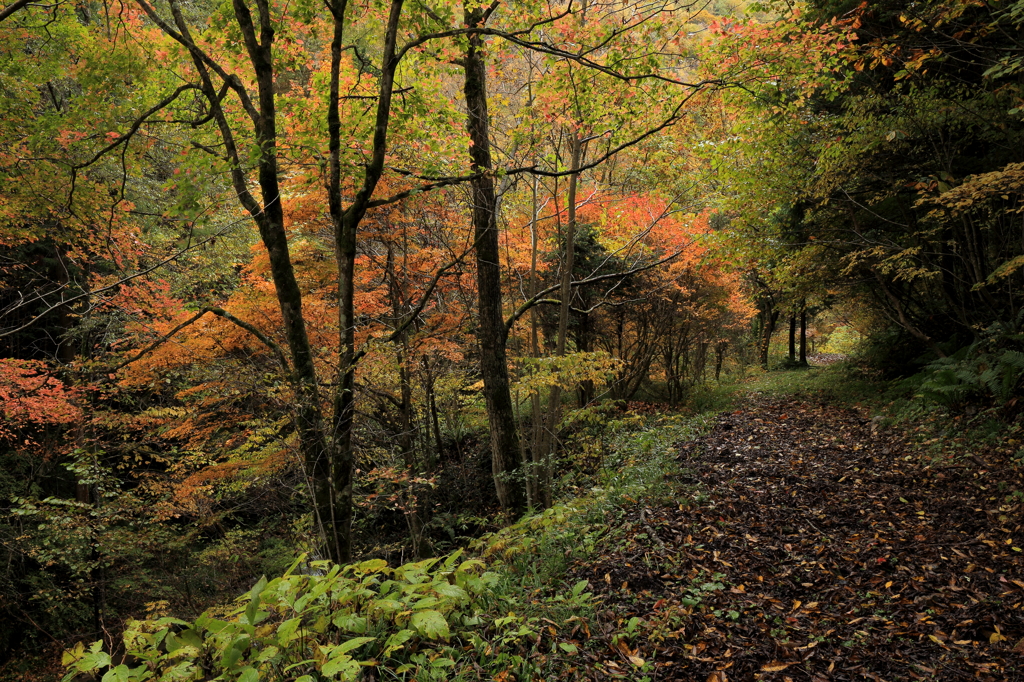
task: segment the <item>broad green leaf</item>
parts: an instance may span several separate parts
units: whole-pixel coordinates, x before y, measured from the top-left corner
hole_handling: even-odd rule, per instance
[[[238,662],[246,648],[248,647],[250,640],[248,635],[239,635],[226,649],[222,658],[221,664],[224,669],[231,669]]]
[[[206,630],[211,633],[219,633],[229,628],[237,628],[238,624],[222,620],[209,618],[203,616],[195,621],[195,628]],[[259,614],[263,613],[265,618],[266,612],[257,613],[257,621],[260,621]],[[188,623],[181,623],[181,625],[188,625]]]
[[[78,668],[83,671],[97,670],[109,666],[111,662],[110,656],[105,652],[96,653],[89,653],[84,655]]]
[[[437,593],[443,596],[458,600],[465,600],[469,598],[468,593],[461,587],[444,582],[439,584],[434,588]]]
[[[82,658],[84,654],[84,646],[82,642],[78,642],[73,648],[63,652],[62,659],[62,664],[66,667]]]
[[[304,562],[305,562],[308,556],[308,553],[304,552],[299,554],[293,562],[284,573],[282,577],[287,577],[293,574],[296,569]]]
[[[334,678],[345,681],[358,679],[361,668],[359,662],[344,654],[332,658],[322,665],[321,672],[325,677]]]
[[[238,678],[237,682],[259,682],[259,676],[257,670],[250,666],[243,668]]]
[[[184,645],[201,648],[203,644],[203,638],[195,629],[188,629],[178,635],[180,642]]]
[[[260,595],[267,584],[266,576],[262,576],[258,582],[254,585],[249,594],[249,603],[245,610],[246,622],[251,625],[257,624],[255,618],[259,605]]]
[[[167,652],[172,653],[181,648],[182,644],[179,639],[178,635],[172,632],[169,632],[164,639],[164,644]]]
[[[410,624],[424,636],[433,639],[442,638],[447,639],[450,635],[447,621],[441,613],[435,610],[424,610],[415,612],[410,619]]]
[[[357,637],[344,641],[335,648],[335,651],[343,653],[353,650],[369,642],[375,641],[376,637]]]
[[[401,610],[405,607],[402,603],[395,600],[387,599],[382,599],[380,600],[375,600],[370,603],[370,608],[374,610],[380,610],[386,613],[396,612]]]
[[[102,682],[124,682],[128,679],[129,673],[128,667],[122,664],[107,671],[102,678]]]
[[[416,633],[412,630],[406,629],[402,629],[389,637],[385,644],[383,654],[384,658],[388,656],[393,652],[401,648],[405,642],[412,638]]]
[[[277,637],[280,644],[285,645],[296,637],[296,632],[302,620],[300,617],[295,617],[284,622],[277,628]]]
[[[459,549],[447,557],[443,563],[443,569],[446,571],[451,571],[454,566],[455,562],[460,558],[463,553],[463,549]]]
[[[437,597],[431,596],[427,596],[417,601],[412,607],[415,610],[421,610],[428,609],[437,605],[440,601]]]
[[[387,568],[388,568],[388,562],[382,559],[372,559],[360,563],[356,565],[356,572],[362,574],[380,572]]]
[[[366,632],[368,623],[367,618],[348,613],[341,612],[334,617],[333,624],[342,630],[359,634]]]

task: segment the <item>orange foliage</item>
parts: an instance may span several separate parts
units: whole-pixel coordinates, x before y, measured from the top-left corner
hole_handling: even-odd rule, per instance
[[[81,419],[83,413],[76,404],[77,392],[55,377],[51,368],[44,363],[36,361],[8,359],[0,359],[0,439],[15,447],[31,446],[35,444],[34,433],[49,426],[75,423]]]

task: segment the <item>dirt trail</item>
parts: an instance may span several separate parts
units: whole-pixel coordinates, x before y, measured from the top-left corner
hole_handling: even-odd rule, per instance
[[[620,642],[605,660],[593,662],[606,677],[723,682],[739,680],[1024,680],[1024,538],[1020,504],[1009,505],[997,482],[1019,474],[1004,465],[976,460],[967,467],[927,467],[906,451],[898,433],[877,433],[868,418],[854,411],[791,399],[754,398],[741,409],[721,416],[709,436],[680,446],[681,478],[708,493],[697,501],[669,507],[638,508],[625,520],[628,539],[596,565],[579,568],[605,599],[604,616],[623,624],[640,615],[650,627],[632,642]],[[653,663],[654,671],[642,673],[634,667],[639,658]]]

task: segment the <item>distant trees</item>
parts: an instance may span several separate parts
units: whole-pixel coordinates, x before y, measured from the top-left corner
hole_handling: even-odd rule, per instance
[[[904,334],[902,361],[922,351],[938,359],[980,339],[994,324],[1005,332],[1020,327],[1020,308],[1013,293],[1021,283],[1021,222],[1017,206],[1022,126],[1017,106],[1020,97],[1017,31],[1023,18],[1012,6],[987,6],[939,1],[920,3],[888,2],[855,7],[814,2],[805,17],[781,21],[766,34],[763,26],[728,25],[720,30],[722,44],[731,46],[740,62],[750,64],[744,50],[757,44],[771,44],[753,75],[750,99],[732,99],[736,120],[721,167],[736,169],[734,195],[722,204],[746,239],[753,239],[786,268],[775,273],[790,281],[817,282],[818,291],[867,291],[876,312]],[[810,41],[824,41],[823,58],[811,63],[793,58]],[[778,42],[799,32],[794,43]]]

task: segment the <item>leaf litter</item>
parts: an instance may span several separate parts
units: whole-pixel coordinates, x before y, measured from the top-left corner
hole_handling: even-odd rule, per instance
[[[731,680],[1024,680],[1024,539],[1020,500],[1010,504],[997,482],[1019,481],[1020,472],[1005,462],[979,462],[987,468],[930,465],[911,453],[898,432],[878,432],[877,424],[855,410],[805,400],[754,395],[737,411],[721,415],[707,436],[679,445],[679,482],[693,492],[671,504],[638,505],[619,520],[622,540],[592,563],[575,567],[574,575],[588,579],[601,601],[602,630],[621,634],[607,637],[609,653],[587,665],[600,678],[727,682]],[[640,618],[644,626],[631,636],[624,624]]]

